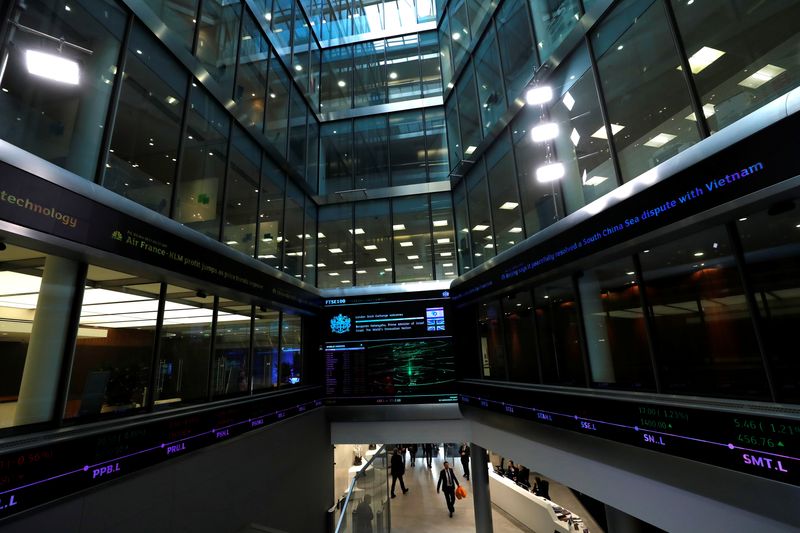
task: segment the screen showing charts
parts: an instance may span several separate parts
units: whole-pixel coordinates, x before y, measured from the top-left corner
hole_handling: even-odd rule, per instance
[[[326,359],[326,393],[329,403],[417,403],[458,401],[454,389],[455,365],[452,340],[447,319],[447,299],[440,295],[435,298],[409,299],[407,295],[399,295],[403,298],[389,299],[371,297],[372,301],[356,300],[330,300],[326,302],[322,349]]]

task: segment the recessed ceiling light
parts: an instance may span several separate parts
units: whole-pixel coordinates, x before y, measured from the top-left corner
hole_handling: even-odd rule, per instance
[[[450,243],[450,239],[448,238],[438,238],[437,240],[437,244],[446,244]]]
[[[482,253],[476,252],[474,255],[474,256],[479,257],[483,256],[482,255]]]
[[[328,275],[331,276],[338,276],[341,275],[337,272],[329,272]]]
[[[703,113],[706,118],[708,118],[714,115],[716,111],[715,106],[709,103],[702,106]],[[693,111],[691,114],[685,117],[687,120],[696,121],[696,117]]]
[[[492,248],[494,247],[493,243],[489,243],[485,245],[484,248]]]
[[[300,71],[304,70],[303,69],[302,65],[297,64],[297,65],[294,66],[294,69],[299,72]]]
[[[511,233],[520,233],[522,232],[522,228],[520,227],[513,227],[508,231]]]
[[[387,259],[383,257],[379,257],[381,258],[376,258],[375,261],[380,263],[385,262],[387,262]]]
[[[488,225],[478,224],[479,225],[475,225],[472,229],[474,231],[484,231],[488,229],[489,227]]]
[[[562,178],[565,174],[565,169],[563,163],[558,162],[540,167],[536,169],[536,177],[538,182],[543,183],[554,181]]]
[[[451,263],[444,263],[442,266],[446,268],[452,267],[454,265]]]
[[[233,240],[226,241],[226,244],[229,245],[234,245],[238,244],[238,241],[234,240]]]
[[[689,61],[690,69],[693,74],[698,74],[707,67],[726,53],[720,50],[705,46],[702,47],[702,48],[689,57]],[[680,65],[677,70],[683,70]]]
[[[465,155],[472,155],[478,147],[474,146],[471,145],[467,147],[465,151]]]
[[[355,230],[351,229],[347,230],[352,234],[360,235],[365,233],[366,232],[362,229],[364,228],[355,228]]]
[[[436,227],[448,226],[448,221],[446,220],[434,220],[433,222],[433,226]]]
[[[384,268],[384,271],[387,272],[391,272],[392,270],[392,268],[390,267],[386,268]]]
[[[417,270],[425,268],[421,265],[415,265],[414,264],[413,269]]]
[[[658,134],[643,144],[645,146],[657,148],[661,147],[677,137],[675,135],[664,133],[658,133]]]
[[[397,224],[393,225],[393,230],[396,231],[401,231],[406,229],[405,225],[403,224]]]
[[[340,280],[340,283],[347,284],[351,283],[351,281],[346,279],[342,279],[344,280]]]
[[[318,233],[318,238],[326,238],[326,236],[321,232]]]
[[[747,220],[747,217],[743,217],[738,219],[740,220],[738,221],[743,222]]]
[[[341,80],[337,83],[339,87],[344,87],[346,86],[346,82],[342,80]]]
[[[407,241],[403,241],[405,242],[400,242],[400,246],[403,247],[409,247],[413,246],[413,242]]]
[[[520,204],[513,202],[506,202],[500,206],[499,209],[508,210],[512,210],[516,208]]]
[[[700,257],[704,255],[704,252],[697,252],[693,254],[695,257]]]
[[[456,274],[453,272],[445,272],[444,274],[447,276],[452,276]]]
[[[740,82],[739,81],[738,85],[753,89],[755,89],[768,82],[783,73],[786,69],[769,64],[768,64],[757,71]]]
[[[442,257],[449,257],[453,254],[450,252],[441,252],[440,255]]]
[[[375,245],[365,245],[364,248],[366,250],[376,250],[379,248]]]
[[[274,259],[278,258],[274,255],[272,254],[268,254],[264,255],[259,255],[258,257],[262,259]]]
[[[625,273],[628,275],[633,275],[636,273],[632,271],[630,271]]]
[[[607,136],[605,126],[602,126],[595,132],[590,136],[599,139],[607,139]],[[625,126],[617,124],[612,123],[611,125],[612,135],[616,135],[620,131],[625,128]]]
[[[355,262],[351,260],[346,260],[348,261],[344,261],[344,264],[347,265],[351,265]]]
[[[330,251],[328,252],[335,254],[342,253],[343,250],[340,248],[332,248],[328,250]]]
[[[410,255],[408,256],[407,256],[409,260],[415,260],[419,259],[419,256],[417,255]]]
[[[398,75],[396,72],[390,72],[389,74],[389,78],[393,80],[396,79],[397,79]]]
[[[365,270],[357,270],[356,273],[359,274],[365,274],[368,272]]]

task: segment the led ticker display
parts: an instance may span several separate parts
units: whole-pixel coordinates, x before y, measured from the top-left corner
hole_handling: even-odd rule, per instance
[[[784,419],[740,412],[730,412],[649,402],[640,402],[511,388],[465,382],[459,386],[459,401],[464,404],[507,414],[547,425],[636,446],[795,485],[800,485],[800,419]]]
[[[326,361],[326,394],[330,403],[345,403],[349,401],[360,403],[392,403],[456,401],[454,393],[455,365],[452,340],[449,334],[447,299],[440,293],[420,299],[409,299],[408,295],[401,295],[404,299],[393,300],[373,297],[371,301],[357,301],[350,303],[342,299],[326,301],[322,351]]]

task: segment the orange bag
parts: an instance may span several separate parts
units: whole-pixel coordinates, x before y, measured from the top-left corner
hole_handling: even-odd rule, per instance
[[[455,491],[455,495],[458,500],[462,499],[467,497],[467,493],[466,489],[462,486],[459,485],[456,489]]]

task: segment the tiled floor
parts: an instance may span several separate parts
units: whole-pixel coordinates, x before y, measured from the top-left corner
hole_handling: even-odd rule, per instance
[[[461,500],[456,500],[454,516],[450,519],[443,494],[436,494],[436,484],[443,460],[441,456],[433,460],[433,468],[428,469],[418,455],[416,467],[412,468],[407,464],[404,480],[409,492],[403,496],[398,484],[396,493],[397,497],[391,500],[391,533],[450,533],[475,531],[474,513],[471,487],[470,482],[464,479],[460,462],[454,467],[460,482],[467,490],[468,498]],[[532,531],[517,523],[498,509],[493,506],[493,529],[495,533],[515,533]]]

